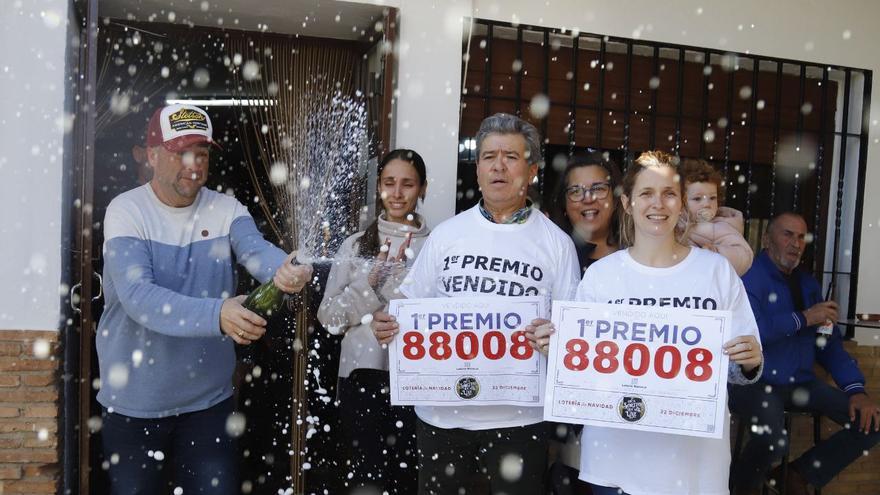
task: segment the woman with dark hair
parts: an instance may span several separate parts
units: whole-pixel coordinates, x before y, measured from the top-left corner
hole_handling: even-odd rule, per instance
[[[572,238],[576,248],[581,274],[598,259],[617,251],[619,225],[615,192],[619,188],[621,176],[618,166],[608,156],[606,152],[591,151],[577,154],[569,159],[556,188],[551,207],[551,219]],[[556,495],[572,495],[590,492],[587,483],[578,479],[578,472],[580,452],[580,426],[558,424],[552,438],[559,442],[555,460],[550,468],[549,477],[552,493]]]
[[[427,186],[426,168],[422,157],[412,150],[398,149],[387,154],[378,166],[377,209],[382,211],[368,228],[347,238],[340,247],[329,275],[324,297],[318,312],[318,319],[332,335],[344,334],[341,346],[338,390],[344,438],[349,447],[348,464],[342,467],[348,473],[351,488],[367,488],[369,493],[410,494],[417,490],[417,455],[415,447],[415,416],[411,408],[390,406],[387,350],[382,349],[370,330],[370,317],[374,311],[387,308],[388,299],[394,298],[408,262],[413,260],[430,231],[416,210],[419,200],[424,198]]]
[[[568,162],[555,192],[551,213],[551,218],[560,228],[571,236],[575,244],[582,273],[595,261],[618,250],[618,222],[615,193],[619,185],[621,176],[618,166],[608,158],[607,153],[594,151],[575,155]]]

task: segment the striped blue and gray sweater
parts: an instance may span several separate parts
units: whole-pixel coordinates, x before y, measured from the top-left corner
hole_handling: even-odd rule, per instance
[[[182,208],[170,207],[161,202],[148,184],[121,194],[109,204],[104,223],[104,275],[105,309],[99,324],[96,340],[101,380],[98,402],[117,413],[138,418],[154,418],[206,409],[232,396],[231,379],[235,363],[233,341],[221,333],[220,310],[224,299],[234,295],[235,285],[234,261],[240,263],[260,282],[268,281],[285,258],[285,253],[264,239],[244,206],[232,197],[202,188],[193,204]]]

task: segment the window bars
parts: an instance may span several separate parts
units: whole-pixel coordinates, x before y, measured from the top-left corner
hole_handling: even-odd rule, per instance
[[[771,57],[486,20],[474,19],[464,51],[459,148],[458,212],[477,202],[478,196],[473,167],[476,151],[473,139],[482,118],[497,112],[514,113],[535,124],[543,135],[546,166],[540,172],[538,188],[543,198],[548,199],[565,157],[582,148],[607,150],[626,168],[641,151],[659,149],[690,158],[702,158],[714,164],[726,178],[728,205],[741,210],[746,220],[746,236],[757,252],[764,228],[772,215],[789,210],[803,214],[812,236],[803,261],[826,286],[834,282],[837,296],[848,318],[855,318],[860,236],[867,160],[868,128],[872,74],[869,70]]]

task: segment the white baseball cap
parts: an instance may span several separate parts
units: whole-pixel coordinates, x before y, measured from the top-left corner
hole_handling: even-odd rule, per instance
[[[178,152],[190,146],[203,143],[211,144],[221,149],[223,148],[212,139],[212,124],[210,118],[204,110],[195,106],[182,104],[173,104],[157,109],[151,118],[148,126],[146,138],[146,147],[152,147],[162,145],[169,151]]]

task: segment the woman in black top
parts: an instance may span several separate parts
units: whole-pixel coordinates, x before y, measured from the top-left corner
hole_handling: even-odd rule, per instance
[[[608,158],[606,153],[594,152],[573,155],[569,160],[555,193],[550,216],[556,224],[572,237],[576,247],[582,273],[595,261],[618,250],[618,234],[619,226],[616,209],[619,202],[616,198],[621,176],[618,166]]]
[[[551,219],[572,238],[575,244],[582,275],[594,261],[618,250],[619,223],[617,209],[621,174],[617,165],[607,157],[606,153],[594,151],[575,155],[569,159],[553,198],[550,213]],[[554,435],[556,456],[549,473],[551,492],[555,495],[574,495],[590,493],[588,484],[578,479],[580,426],[558,424]]]

